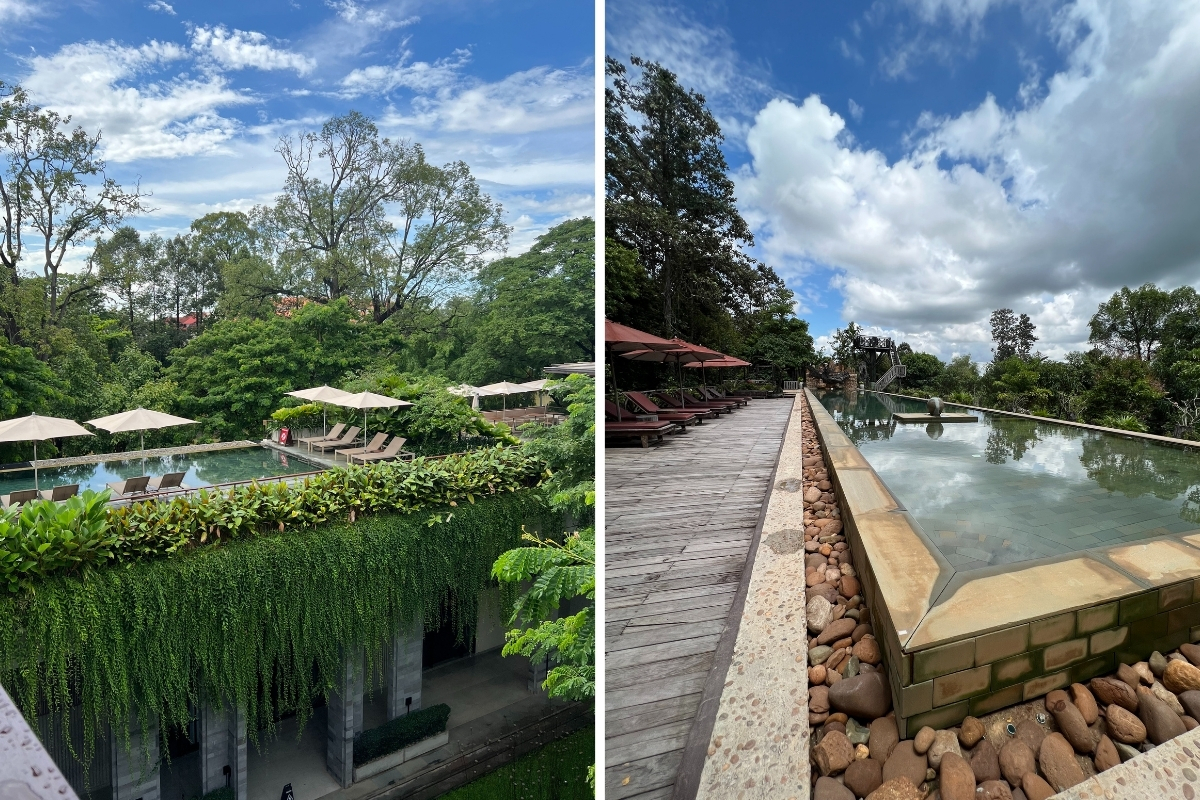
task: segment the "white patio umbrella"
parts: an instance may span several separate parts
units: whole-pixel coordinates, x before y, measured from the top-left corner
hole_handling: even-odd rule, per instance
[[[330,401],[337,405],[349,408],[362,409],[364,414],[363,441],[365,448],[367,441],[367,409],[408,406],[414,405],[409,402],[367,391],[355,394],[349,394],[342,398]]]
[[[287,395],[310,401],[325,404],[333,403],[338,399],[346,397],[351,393],[325,385],[302,390],[298,390],[286,393]],[[327,434],[326,411],[323,407],[323,434]]]
[[[94,434],[72,420],[31,414],[31,415],[0,422],[0,442],[32,441],[34,445],[34,454],[35,488],[38,488],[37,454],[36,449],[38,441],[48,439],[82,435],[93,436]]]
[[[537,404],[540,408],[542,397],[542,391],[547,383],[549,382],[548,379],[540,379],[520,384],[530,390],[536,392],[537,396]]]
[[[195,420],[143,408],[138,408],[132,410],[87,421],[87,423],[112,433],[138,431],[140,435],[140,449],[144,451],[144,431],[150,429],[158,429],[188,424],[197,424]]]
[[[482,393],[480,388],[466,383],[463,383],[453,387],[448,387],[447,391],[452,394],[464,397],[470,397],[472,400],[472,408],[478,410],[478,399]]]
[[[506,411],[506,399],[507,395],[528,393],[534,391],[525,385],[512,383],[507,381],[502,381],[481,387],[479,387],[484,395],[500,395],[505,397],[501,404]]]

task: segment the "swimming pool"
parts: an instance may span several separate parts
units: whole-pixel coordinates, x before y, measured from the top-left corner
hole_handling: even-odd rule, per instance
[[[37,484],[43,490],[57,485],[79,483],[81,492],[87,489],[103,490],[107,483],[143,475],[158,476],[173,472],[186,472],[183,482],[184,488],[199,488],[227,482],[280,477],[322,469],[320,465],[261,446],[159,456],[143,459],[115,460],[99,463],[38,469]],[[34,472],[28,469],[0,473],[0,495],[34,487]]]
[[[1067,554],[1090,548],[1121,544],[1200,529],[1200,455],[1198,451],[1115,434],[977,411],[978,423],[903,424],[893,421],[892,412],[925,412],[924,402],[860,392],[859,394],[826,394],[820,401],[907,510],[915,517],[933,543],[958,572]]]

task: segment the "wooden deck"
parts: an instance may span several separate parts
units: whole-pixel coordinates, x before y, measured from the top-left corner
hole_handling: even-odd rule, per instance
[[[606,449],[605,598],[606,798],[669,798],[703,690],[739,584],[793,403],[789,398],[753,400],[748,407],[680,434],[651,449],[616,447]]]

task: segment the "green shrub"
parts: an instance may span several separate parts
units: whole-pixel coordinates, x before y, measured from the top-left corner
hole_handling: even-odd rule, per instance
[[[282,427],[287,427],[295,429],[314,428],[322,421],[322,406],[315,403],[309,403],[296,406],[279,408],[271,414],[272,429],[278,429]]]
[[[230,787],[221,787],[205,794],[200,800],[236,800],[236,792]]]
[[[106,507],[107,493],[88,492],[65,503],[36,501],[0,516],[0,587],[11,593],[32,588],[36,581],[56,574],[80,574],[89,568],[162,557],[236,539],[303,528],[380,512],[410,512],[433,506],[449,506],[451,516],[458,503],[538,485],[548,474],[542,461],[518,448],[494,447],[431,461],[419,458],[411,462],[391,462],[329,470],[306,478],[297,486],[279,482],[240,485],[226,490],[203,490],[164,501],[148,500],[120,507]]]
[[[588,770],[594,761],[594,728],[589,727],[546,745],[468,784],[441,796],[440,800],[593,800],[595,794],[588,781]]]
[[[360,766],[383,756],[400,750],[444,731],[451,711],[450,706],[444,703],[413,712],[389,721],[381,726],[356,734],[354,742],[354,766]]]

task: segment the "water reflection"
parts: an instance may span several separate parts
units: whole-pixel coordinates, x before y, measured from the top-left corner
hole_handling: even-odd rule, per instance
[[[1008,459],[1019,461],[1039,440],[1038,423],[1032,421],[1013,418],[1001,420],[993,420],[989,430],[984,456],[988,463],[1000,465],[1005,464]]]
[[[1164,500],[1172,500],[1187,492],[1200,482],[1196,473],[1197,455],[1195,451],[1157,445],[1150,442],[1112,435],[1096,434],[1083,440],[1080,461],[1090,478],[1109,491],[1120,492],[1130,497],[1152,495]]]
[[[937,422],[927,423],[926,429],[926,433],[929,438],[933,440],[940,439],[944,432],[944,427],[942,423]]]

